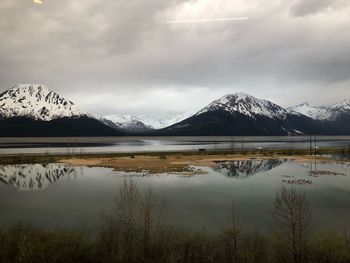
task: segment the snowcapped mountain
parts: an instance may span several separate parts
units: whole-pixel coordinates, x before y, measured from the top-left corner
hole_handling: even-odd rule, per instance
[[[350,113],[350,98],[348,99],[346,99],[342,101],[331,106],[330,105],[330,110],[340,113]]]
[[[138,116],[127,114],[118,114],[108,115],[101,118],[101,121],[112,127],[118,128],[126,130],[130,130],[134,131],[138,130],[140,131],[150,129],[159,129],[164,128],[183,120],[191,116],[191,113],[184,113],[180,114],[166,114],[157,116],[155,115],[138,115]]]
[[[123,115],[121,114],[114,114],[112,115],[108,115],[101,118],[101,121],[110,126],[116,128],[133,131],[140,131],[144,130],[153,129],[154,128],[146,124],[139,118],[135,116],[128,114]]]
[[[50,90],[45,85],[27,84],[21,84],[15,86],[8,90],[0,94],[0,136],[92,136],[97,136],[118,135],[122,133],[112,128],[82,111],[75,105],[71,101],[67,100],[56,93]]]
[[[350,109],[350,100],[345,100],[339,103],[329,107],[318,107],[305,103],[286,109],[270,101],[262,99],[243,93],[235,93],[226,95],[210,104],[194,114],[189,113],[158,116],[150,116],[114,115],[106,116],[102,119],[112,127],[132,131],[147,132],[147,134],[160,135],[173,135],[177,136],[190,135],[196,136],[229,135],[243,136],[248,135],[290,135],[313,134],[348,134],[350,131],[349,123]]]
[[[78,109],[79,108],[70,101],[63,98],[43,85],[29,84],[19,84],[1,94],[0,95],[0,116],[5,118],[18,117],[25,117],[32,118],[36,120],[49,121],[60,118],[66,117],[70,118],[75,117],[87,116],[87,114]]]
[[[345,99],[345,100],[330,106],[313,106],[306,102],[289,108],[288,109],[289,112],[293,112],[302,114],[311,118],[315,120],[329,121],[333,121],[337,119],[340,115],[345,114],[350,114],[350,99]]]
[[[236,93],[224,96],[219,99],[214,101],[192,116],[171,126],[161,130],[159,134],[168,135],[234,135],[238,136],[251,135],[288,135],[314,133],[319,129],[318,124],[308,117],[303,115],[288,111],[282,107],[269,101],[257,98],[253,96],[243,93]]]
[[[90,115],[82,111],[72,102],[60,96],[43,85],[29,84],[19,84],[0,94],[0,136],[112,136],[125,134],[166,135],[220,136],[274,135],[320,134],[335,135],[345,135],[350,134],[350,98],[328,107],[318,107],[305,103],[286,109],[267,100],[262,99],[243,93],[230,94],[214,101],[196,113],[170,114],[155,116],[142,115],[138,116],[114,114],[101,118]]]
[[[307,102],[304,102],[304,103],[294,106],[288,108],[287,110],[292,113],[299,113],[309,117],[316,120],[326,120],[332,118],[333,113],[332,112],[329,108],[330,107],[318,106],[311,105]]]
[[[167,127],[185,119],[191,116],[192,116],[193,113],[186,112],[184,113],[169,113],[162,115],[142,115],[138,116],[139,120],[146,124],[154,129],[161,129]]]
[[[285,109],[269,101],[257,98],[244,93],[237,93],[224,96],[220,99],[216,100],[200,111],[196,114],[197,116],[204,113],[212,111],[224,111],[230,114],[234,114],[239,113],[253,118],[257,115],[266,116],[264,117],[283,119],[287,113]]]

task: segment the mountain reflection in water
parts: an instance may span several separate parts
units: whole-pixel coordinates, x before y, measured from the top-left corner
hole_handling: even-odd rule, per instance
[[[213,169],[217,172],[229,177],[246,178],[255,174],[268,171],[276,167],[281,165],[287,161],[284,159],[270,159],[268,160],[245,160],[221,162]]]
[[[73,173],[75,174],[75,170],[67,165],[63,164],[58,164],[53,163],[49,164],[30,164],[10,165],[6,165],[0,166],[0,181],[17,189],[21,191],[33,191],[46,189],[49,185],[70,174]]]

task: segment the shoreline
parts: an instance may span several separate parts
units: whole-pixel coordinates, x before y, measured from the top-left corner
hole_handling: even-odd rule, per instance
[[[309,149],[267,150],[258,150],[241,153],[242,152],[222,151],[207,151],[155,152],[122,153],[78,154],[51,155],[45,154],[30,154],[4,155],[0,156],[0,165],[21,164],[56,163],[64,163],[73,166],[102,167],[127,172],[143,172],[159,174],[160,173],[189,173],[193,172],[193,166],[199,166],[214,167],[221,162],[238,161],[284,159],[299,162],[319,162],[348,163],[350,160],[338,160],[325,157],[320,155],[349,153],[349,151],[343,148],[322,148],[317,150],[316,155],[310,155]]]

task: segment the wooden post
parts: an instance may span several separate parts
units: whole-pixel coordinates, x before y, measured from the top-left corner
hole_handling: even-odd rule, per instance
[[[309,144],[310,142],[309,147],[309,155],[312,156],[312,136],[310,135],[309,141],[310,139]]]

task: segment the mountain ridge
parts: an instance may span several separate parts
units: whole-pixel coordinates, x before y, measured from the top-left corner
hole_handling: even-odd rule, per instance
[[[0,115],[6,118],[15,117],[29,117],[37,120],[48,121],[59,118],[68,117],[75,117],[88,116],[88,114],[82,111],[72,102],[65,99],[56,93],[48,89],[45,85],[35,84],[18,84],[10,89],[0,94]]]
[[[323,128],[321,123],[310,118],[310,117],[290,111],[270,101],[257,98],[251,95],[243,93],[228,94],[214,101],[192,116],[176,124],[161,130],[159,134],[168,135],[190,135],[194,136],[201,135],[220,135],[225,136],[234,135],[238,136],[251,135],[259,136],[276,135],[289,135],[312,134],[321,133]]]
[[[159,117],[115,114],[102,117],[95,117],[81,110],[72,102],[50,90],[46,86],[37,84],[19,84],[0,94],[0,136],[94,136],[135,135],[195,135],[217,136],[236,135],[240,136],[257,135],[265,136],[272,135],[291,135],[312,134],[343,135],[350,134],[350,99],[346,99],[329,107],[315,106],[305,103],[287,108],[282,107],[268,100],[261,99],[242,92],[225,95],[209,104],[193,114],[186,113],[172,117],[168,119]]]
[[[128,131],[138,131],[136,130],[143,131],[148,130],[161,129],[169,126],[183,120],[192,115],[192,113],[187,112],[179,114],[166,114],[162,116],[150,115],[141,115],[121,114],[117,114],[105,115],[99,119],[112,127],[117,127]]]
[[[260,115],[264,115],[268,117],[272,117],[283,118],[286,113],[285,109],[278,105],[266,100],[260,99],[248,94],[240,92],[236,92],[238,93],[228,94],[214,101],[207,106],[201,110],[195,115],[199,115],[206,112],[220,109],[232,113],[238,112],[253,118],[256,114]]]
[[[333,104],[329,106],[319,106],[311,105],[310,103],[306,102],[287,108],[288,111],[293,112],[299,113],[309,117],[315,120],[332,121],[336,120],[341,114],[350,114],[350,97],[349,99],[345,99],[337,103]]]
[[[0,94],[0,136],[69,136],[103,136],[122,135],[122,132],[116,130],[95,119],[90,115],[82,111],[73,103],[47,88],[46,86],[38,84],[18,84]]]

